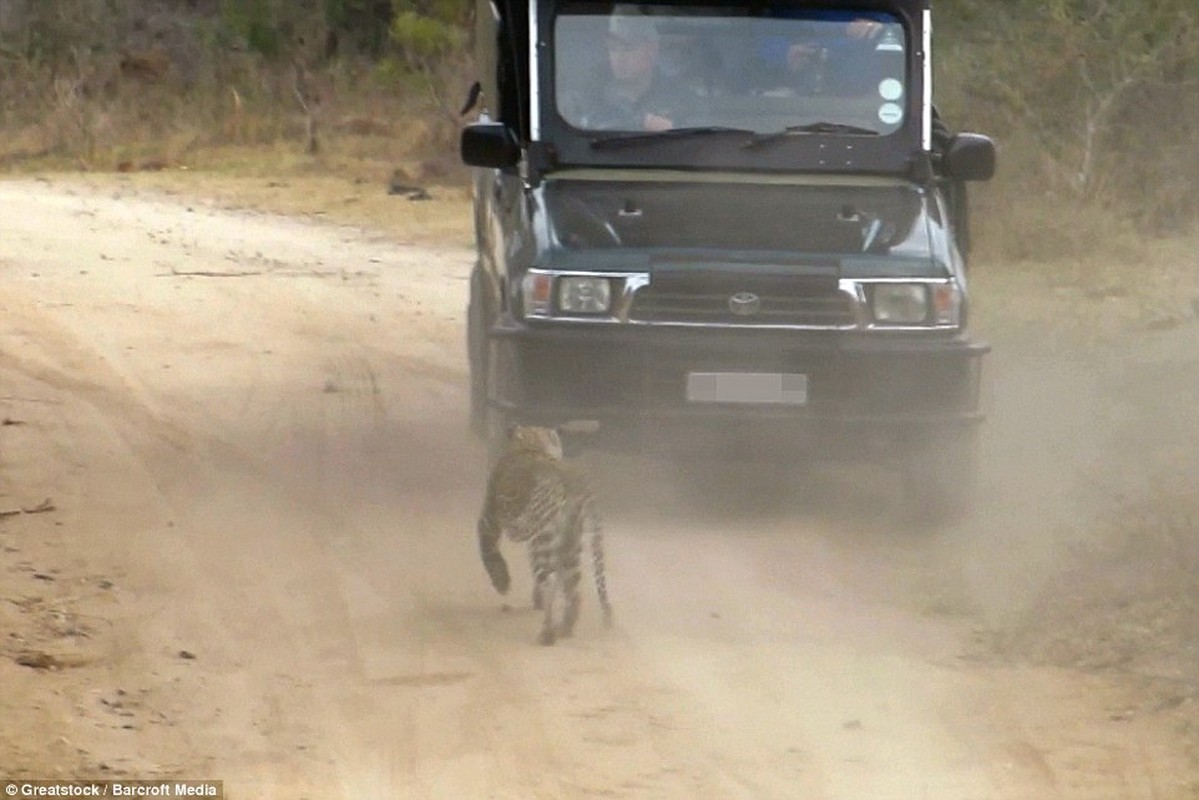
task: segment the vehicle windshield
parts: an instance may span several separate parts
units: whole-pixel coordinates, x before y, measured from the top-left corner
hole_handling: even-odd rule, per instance
[[[590,133],[675,131],[675,137],[693,128],[696,135],[780,134],[793,135],[834,132],[868,136],[891,134],[903,124],[906,106],[906,35],[900,19],[884,12],[800,9],[768,3],[737,6],[622,5],[615,8],[586,4],[564,5],[554,22],[554,98],[559,116],[573,128]]]

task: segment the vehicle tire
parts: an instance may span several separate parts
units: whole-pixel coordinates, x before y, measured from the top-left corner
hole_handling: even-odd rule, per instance
[[[937,436],[931,441],[909,447],[902,468],[902,499],[905,520],[921,529],[934,529],[964,521],[973,511],[978,489],[978,476],[980,465],[980,431],[976,426],[970,429]]]
[[[469,421],[471,432],[480,439],[488,438],[488,377],[489,373],[487,331],[490,324],[487,301],[481,269],[477,264],[472,272],[467,313],[467,347],[469,378]]]

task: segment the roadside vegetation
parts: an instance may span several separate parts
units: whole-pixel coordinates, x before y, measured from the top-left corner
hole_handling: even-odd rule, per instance
[[[473,3],[466,0],[137,0],[117,4],[96,0],[0,0],[0,166],[9,170],[53,167],[97,171],[155,169],[173,165],[233,171],[392,172],[398,167],[414,181],[462,182],[455,145],[470,76]],[[1130,0],[937,0],[937,91],[941,111],[953,126],[992,134],[1000,146],[1001,170],[993,184],[977,190],[977,245],[989,263],[1065,258],[1136,259],[1155,238],[1193,235],[1199,215],[1199,15],[1190,0],[1161,0],[1150,5]]]
[[[10,169],[53,166],[100,171],[174,166],[338,171],[353,163],[437,173],[411,178],[447,178],[456,170],[455,141],[469,83],[473,3],[463,0],[144,0],[115,3],[96,0],[0,0],[0,166]],[[1101,255],[1133,256],[1147,238],[1193,234],[1199,209],[1199,15],[1190,0],[1163,0],[1149,4],[1128,0],[937,0],[938,102],[952,126],[991,133],[1001,146],[1001,170],[994,184],[977,191],[979,248],[997,261]]]
[[[152,173],[167,188],[195,186],[238,202],[383,220],[388,188],[436,186],[463,211],[458,224],[429,218],[430,232],[445,229],[467,245],[466,173],[457,162],[456,142],[469,83],[472,3],[452,0],[0,0],[0,172]],[[941,112],[953,127],[993,135],[1000,150],[1000,174],[987,186],[973,187],[977,317],[982,325],[1017,340],[1022,330],[1109,341],[1133,333],[1195,324],[1199,304],[1199,10],[1193,0],[936,0],[937,94]],[[1169,625],[1173,642],[1196,641],[1199,503],[1193,491],[1194,457],[1166,469],[1171,481],[1150,479],[1154,491],[1113,501],[1111,545],[1077,555],[1076,594],[1048,596],[1036,612],[1046,621],[1067,603],[1096,603],[1108,614],[1092,641],[1162,658],[1150,639]],[[1113,563],[1141,571],[1121,584],[1120,606],[1090,569],[1110,575]],[[1189,698],[1199,697],[1199,684],[1183,671],[1179,680]],[[1070,658],[1077,664],[1095,664],[1097,645]],[[1136,666],[1137,656],[1103,662]],[[1184,664],[1199,670],[1193,646]]]
[[[239,175],[323,174],[413,183],[464,183],[454,146],[468,81],[465,3],[400,11],[378,0],[327,0],[295,3],[276,0],[136,0],[117,4],[92,0],[0,0],[0,170],[23,171],[54,169],[96,172],[139,172],[181,167]]]

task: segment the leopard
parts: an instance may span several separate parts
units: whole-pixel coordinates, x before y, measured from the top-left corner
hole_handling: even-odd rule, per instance
[[[585,538],[589,538],[595,584],[605,627],[611,627],[613,617],[606,584],[603,533],[595,495],[584,473],[564,458],[561,436],[555,428],[515,424],[508,427],[503,445],[490,471],[483,505],[477,524],[479,553],[493,588],[506,596],[512,583],[509,568],[499,547],[503,538],[527,544],[534,582],[532,607],[544,613],[537,641],[545,646],[572,635],[580,611],[580,561]],[[555,619],[555,607],[560,600],[563,605],[560,619]]]

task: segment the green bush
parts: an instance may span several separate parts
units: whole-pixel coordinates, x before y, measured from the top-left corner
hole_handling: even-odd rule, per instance
[[[407,60],[414,66],[426,66],[433,60],[447,56],[450,52],[463,46],[465,36],[462,29],[455,24],[411,11],[405,11],[396,15],[391,25],[391,36]]]
[[[280,21],[276,12],[276,4],[268,0],[221,0],[221,18],[226,29],[243,42],[251,50],[271,58],[277,57],[284,48],[280,31]]]

